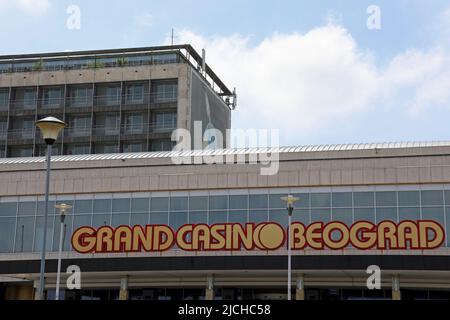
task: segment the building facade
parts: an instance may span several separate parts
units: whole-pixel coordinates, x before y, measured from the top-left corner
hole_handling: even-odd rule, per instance
[[[286,299],[287,253],[285,242],[262,250],[259,246],[263,241],[267,248],[272,242],[260,236],[256,246],[231,250],[184,250],[181,244],[184,240],[193,243],[194,233],[181,239],[167,250],[125,250],[121,241],[117,252],[97,250],[81,253],[74,250],[74,235],[83,227],[98,231],[104,227],[117,230],[129,226],[168,226],[175,231],[186,226],[248,225],[279,226],[286,231],[288,221],[285,205],[280,197],[291,194],[299,198],[293,213],[293,222],[307,226],[319,222],[325,225],[335,221],[349,227],[361,222],[376,224],[387,222],[408,225],[403,231],[405,248],[371,248],[362,250],[350,245],[338,249],[305,247],[292,250],[292,294],[299,299],[448,299],[450,295],[450,240],[446,236],[450,231],[450,142],[398,143],[301,147],[269,149],[217,150],[215,155],[227,155],[230,159],[244,156],[245,162],[174,164],[173,158],[208,155],[208,151],[187,153],[157,152],[134,154],[59,156],[54,158],[51,188],[51,205],[64,202],[73,206],[65,222],[62,291],[66,299]],[[43,228],[44,158],[0,159],[0,297],[9,299],[32,298],[39,275],[39,257]],[[47,299],[54,297],[57,253],[60,229],[57,209],[51,209],[50,216],[46,277]],[[417,246],[412,230],[419,221],[430,221],[442,227],[443,237],[436,247],[425,249]],[[268,152],[279,154],[279,169],[276,175],[261,175],[260,170],[265,164],[250,162],[252,156]],[[74,265],[80,267],[82,289],[67,290],[65,269]],[[366,287],[368,266],[378,266],[381,271],[381,289],[371,290]],[[400,231],[390,235],[401,240]],[[85,238],[78,243],[89,244]]]
[[[172,149],[171,132],[177,128],[192,130],[195,121],[203,121],[203,130],[209,124],[223,132],[230,127],[230,109],[235,106],[235,96],[221,81],[190,45],[175,46],[37,54],[0,56],[0,157],[20,157],[41,156],[45,154],[45,145],[35,127],[36,120],[51,115],[65,121],[68,126],[54,148],[54,155],[60,155],[159,151]]]

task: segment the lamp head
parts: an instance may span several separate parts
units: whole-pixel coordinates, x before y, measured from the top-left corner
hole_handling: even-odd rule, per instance
[[[294,203],[300,199],[291,195],[289,195],[285,197],[281,197],[281,201],[282,200],[287,203],[287,208],[292,208],[294,207]]]
[[[55,205],[55,208],[59,209],[61,215],[65,215],[68,210],[72,208],[72,206],[64,203],[59,204]]]
[[[36,122],[36,126],[40,129],[42,137],[48,145],[52,145],[56,140],[61,130],[65,127],[66,127],[66,123],[54,117],[48,117],[41,119]]]

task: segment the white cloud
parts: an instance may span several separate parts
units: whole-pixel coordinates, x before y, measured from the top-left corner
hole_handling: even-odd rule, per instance
[[[0,0],[0,7],[3,11],[9,8],[14,8],[18,9],[22,12],[29,16],[40,16],[46,13],[49,9],[51,5],[50,0]]]
[[[227,36],[205,37],[186,29],[177,33],[178,43],[190,43],[198,50],[205,48],[207,52],[207,62],[228,86],[237,86],[239,100],[238,108],[233,114],[233,128],[280,128],[284,143],[296,143],[301,136],[304,142],[320,130],[325,130],[330,127],[339,130],[336,125],[344,125],[354,117],[379,107],[401,108],[405,115],[416,116],[434,106],[450,106],[450,54],[444,49],[436,48],[428,51],[412,50],[398,54],[384,67],[377,66],[370,52],[361,50],[355,40],[347,30],[333,21],[327,25],[313,29],[306,33],[276,34],[266,38],[256,45],[250,45],[250,39],[238,34]],[[165,43],[171,43],[168,38]]]

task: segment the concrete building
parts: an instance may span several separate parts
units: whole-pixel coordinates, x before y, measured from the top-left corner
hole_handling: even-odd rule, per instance
[[[431,142],[317,146],[271,149],[279,154],[279,172],[267,177],[260,174],[262,164],[234,163],[208,165],[204,163],[175,165],[171,159],[177,153],[161,152],[97,155],[59,156],[54,158],[51,188],[51,203],[70,203],[73,208],[67,218],[63,258],[63,271],[70,265],[78,265],[82,272],[82,290],[65,290],[67,274],[63,273],[62,287],[65,299],[213,299],[261,299],[286,297],[287,264],[286,247],[282,245],[272,250],[183,250],[176,246],[166,251],[112,252],[91,252],[83,254],[74,251],[71,238],[80,227],[167,225],[176,230],[187,224],[199,225],[260,223],[275,222],[286,228],[287,218],[285,204],[279,198],[289,193],[298,196],[292,220],[308,225],[317,222],[339,221],[348,226],[363,221],[378,223],[382,221],[403,222],[432,221],[442,226],[444,234],[450,233],[450,142]],[[362,250],[349,246],[339,250],[306,248],[293,251],[292,282],[294,297],[301,299],[430,299],[450,297],[450,241],[447,237],[434,249],[414,249],[414,240],[402,249],[378,249]],[[14,299],[33,297],[35,284],[39,276],[39,247],[43,230],[44,158],[0,159],[0,297]],[[49,235],[46,276],[47,298],[54,297],[56,263],[59,228],[57,212],[52,211],[48,231]],[[381,268],[381,290],[368,290],[366,269],[373,264]],[[260,149],[218,150],[216,154],[245,155],[248,163],[250,156],[268,151]],[[209,154],[204,151],[183,154],[199,156]]]
[[[0,157],[18,157],[41,156],[45,154],[45,145],[35,127],[35,121],[49,115],[65,121],[68,125],[54,149],[54,154],[88,154],[171,150],[173,143],[170,138],[173,130],[177,128],[192,130],[194,121],[203,121],[203,131],[208,124],[224,132],[230,125],[230,109],[235,106],[235,96],[215,74],[191,46],[187,45],[125,49],[0,56]]]

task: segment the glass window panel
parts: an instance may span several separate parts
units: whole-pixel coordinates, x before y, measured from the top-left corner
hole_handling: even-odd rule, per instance
[[[121,213],[123,214],[118,214],[112,215],[111,222],[111,226],[113,227],[117,227],[121,225],[129,225],[130,223],[130,213]]]
[[[450,246],[450,207],[446,207],[446,236],[447,246]]]
[[[75,203],[74,210],[75,214],[92,213],[92,207],[93,201],[91,200],[76,200]]]
[[[252,223],[258,224],[263,222],[267,222],[268,220],[268,211],[266,210],[250,210],[249,213],[249,222]]]
[[[270,194],[269,197],[269,207],[271,208],[275,208],[279,209],[282,208],[286,208],[286,204],[282,199],[281,201],[281,197],[285,197],[287,195],[283,194]]]
[[[329,222],[331,219],[331,209],[311,209],[311,216],[312,222],[322,221],[323,222]]]
[[[248,207],[248,195],[230,195],[229,198],[229,205],[230,209],[247,209]]]
[[[15,233],[16,218],[10,218],[0,217],[0,252],[5,253],[10,253],[13,251],[14,231]]]
[[[395,191],[383,191],[379,192],[375,193],[376,202],[376,206],[397,206],[397,196]]]
[[[354,201],[354,206],[357,207],[370,207],[374,206],[374,192],[355,192],[353,193]]]
[[[260,195],[249,195],[249,208],[252,209],[257,209],[255,208],[261,209],[268,208],[268,198],[267,194],[264,194]]]
[[[299,198],[299,199],[295,204],[295,208],[309,208],[310,206],[310,194],[306,193],[299,193],[297,194],[293,194],[293,196]],[[286,204],[282,207],[285,208],[286,208]],[[284,196],[286,196],[285,194]]]
[[[189,223],[192,224],[206,224],[208,223],[207,218],[208,220],[208,216],[207,211],[201,211],[199,212],[190,212],[189,215]]]
[[[420,194],[419,191],[400,191],[398,192],[399,206],[419,206],[420,202],[419,197]]]
[[[111,211],[111,199],[97,199],[95,200],[94,201],[94,214],[101,213],[110,213]]]
[[[195,197],[190,197],[189,200],[189,209],[192,210],[207,210],[208,208],[208,197],[206,196],[197,196]]]
[[[15,244],[15,252],[32,252],[33,247],[34,227],[35,221],[35,217],[19,217],[17,221],[16,239]]]
[[[92,215],[84,214],[82,215],[75,215],[73,219],[73,227],[74,231],[80,227],[85,226],[91,226],[91,223]]]
[[[360,221],[364,221],[375,222],[375,209],[373,208],[355,208],[354,211],[354,220],[355,222]]]
[[[228,209],[228,196],[210,196],[209,201],[209,206],[210,210],[217,210],[224,209]]]
[[[130,200],[129,198],[127,199],[113,199],[112,203],[113,213],[126,213],[130,212]]]
[[[143,214],[137,213],[139,214],[131,214],[131,220],[130,225],[132,226],[137,225],[144,226],[148,224],[149,222],[149,214]]]
[[[184,211],[180,211],[178,212],[171,212],[169,216],[169,225],[175,230],[176,230],[183,225],[187,224],[188,222],[188,212]]]
[[[399,220],[401,221],[406,220],[410,220],[415,221],[420,220],[420,208],[418,207],[403,207],[399,208]]]
[[[230,211],[229,214],[229,223],[238,223],[243,224],[247,223],[247,210],[238,210],[234,211]]]
[[[65,228],[64,232],[65,232],[64,236],[63,251],[70,251],[71,247],[72,224],[72,221],[74,216],[72,215],[67,215],[64,222]],[[60,229],[61,225],[60,218],[58,215],[55,215],[53,219],[54,219],[53,247],[53,251],[55,252],[59,250],[60,233]]]
[[[329,193],[315,193],[311,194],[311,207],[321,208],[330,207],[331,205],[331,194]]]
[[[445,222],[444,218],[445,214],[444,207],[423,207],[422,210],[422,219],[425,220],[433,220],[439,222],[443,227]]]
[[[450,204],[450,190],[446,190],[445,193],[445,205],[449,206]]]
[[[341,192],[337,193],[332,193],[332,206],[335,207],[351,207],[352,205],[352,193],[350,192]]]
[[[21,216],[34,216],[36,211],[36,202],[34,201],[32,202],[19,202],[18,207],[18,215]]]
[[[188,210],[188,197],[171,197],[170,200],[170,209],[171,211]]]
[[[284,227],[286,227],[288,223],[288,217],[287,210],[285,209],[271,209],[269,212],[269,221],[278,223]],[[293,212],[292,222],[297,221]]]
[[[151,211],[168,211],[169,204],[168,202],[168,198],[164,197],[154,197],[156,198],[151,198]]]
[[[45,201],[38,201],[37,204],[37,215],[44,215],[45,209]],[[55,214],[56,209],[55,208],[55,201],[49,201],[48,206],[48,214],[53,215],[51,214]]]
[[[149,212],[149,198],[135,198],[131,200],[131,211],[132,213],[143,212]]]
[[[168,225],[169,221],[168,213],[167,212],[163,212],[153,213],[153,211],[150,215],[150,224],[153,224]]]
[[[0,203],[0,217],[3,216],[3,217],[10,216],[16,216],[17,210],[17,202],[11,202],[9,203]]]
[[[376,210],[376,222],[378,223],[385,220],[390,220],[392,221],[397,222],[397,208],[395,207],[380,207],[382,208],[377,207]]]
[[[227,219],[228,213],[227,211],[212,211],[214,212],[209,212],[209,225],[211,225],[221,223],[227,223]]]
[[[350,225],[353,223],[352,208],[333,208],[332,215],[332,220],[335,221],[339,221],[344,223],[348,225]]]
[[[443,194],[443,190],[431,191],[426,190],[428,191],[421,191],[421,204],[422,206],[426,206],[431,205],[429,206],[435,205],[442,206],[444,201]]]
[[[310,209],[299,209],[295,208],[293,212],[292,221],[295,221],[303,223],[305,226],[310,224],[311,223],[310,216]]]
[[[111,214],[97,214],[93,216],[92,223],[92,227],[97,228],[103,226],[109,226],[111,223]]]
[[[44,217],[40,216],[39,215],[36,219],[35,239],[34,242],[34,251],[38,251],[38,252],[42,251],[43,238],[44,224]],[[52,245],[53,224],[54,222],[53,220],[50,216],[47,221],[47,231],[46,246],[46,250],[51,251]]]

